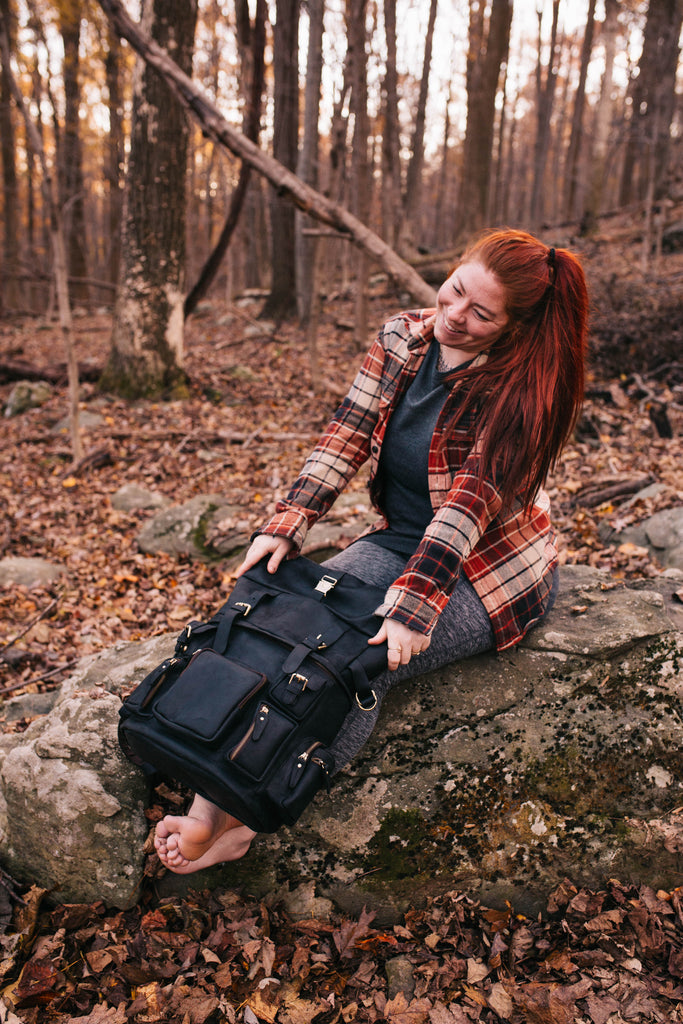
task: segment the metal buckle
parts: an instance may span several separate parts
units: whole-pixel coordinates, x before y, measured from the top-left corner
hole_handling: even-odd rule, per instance
[[[252,605],[246,602],[236,602],[234,606],[245,609],[243,613],[245,617],[249,614],[252,609]]]
[[[315,587],[315,591],[322,593],[324,596],[337,585],[338,579],[330,576],[324,575],[318,582]]]
[[[373,703],[367,706],[361,703],[359,697],[357,692],[356,694],[356,701],[359,707],[363,711],[370,711],[374,710],[378,703],[375,691],[371,690],[372,697],[373,699]]]
[[[299,683],[303,683],[300,692],[304,692],[307,686],[308,682],[308,678],[301,674],[297,673],[292,673],[288,681],[288,686],[295,682]]]

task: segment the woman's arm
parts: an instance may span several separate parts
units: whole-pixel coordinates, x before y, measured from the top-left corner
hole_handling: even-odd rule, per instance
[[[341,492],[370,455],[371,438],[379,417],[386,357],[383,340],[386,324],[367,354],[345,399],[337,410],[320,440],[304,465],[301,473],[284,500],[277,502],[274,516],[261,527],[260,533],[288,538],[299,551],[309,528],[327,512]]]

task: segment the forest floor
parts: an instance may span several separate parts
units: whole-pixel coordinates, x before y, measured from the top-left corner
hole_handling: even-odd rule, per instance
[[[683,1021],[683,889],[659,893],[612,879],[600,893],[566,887],[548,895],[548,914],[537,920],[484,907],[465,893],[452,893],[411,912],[392,930],[373,929],[371,918],[294,922],[283,911],[238,894],[157,901],[151,884],[137,906],[115,913],[100,905],[49,908],[38,891],[6,881],[9,903],[0,940],[0,1019],[33,1022],[175,1021],[187,1024],[259,1020],[298,1024],[359,1020],[441,1024],[495,1021],[604,1024]],[[350,297],[338,294],[327,301],[318,340],[322,384],[313,389],[308,352],[298,326],[284,323],[271,334],[258,319],[258,299],[230,305],[207,303],[186,327],[190,397],[183,401],[131,404],[99,392],[94,380],[83,382],[81,412],[98,416],[83,432],[86,459],[74,467],[68,438],[66,381],[57,382],[46,404],[3,422],[0,437],[0,556],[37,556],[66,567],[66,576],[47,587],[0,586],[0,699],[58,686],[80,658],[116,643],[181,629],[188,617],[204,617],[220,603],[232,580],[224,566],[140,553],[136,539],[150,512],[120,513],[110,499],[124,483],[138,483],[180,503],[198,494],[219,493],[242,510],[237,526],[248,537],[292,479],[344,391],[361,356],[353,347]],[[549,485],[562,561],[602,567],[618,578],[655,576],[662,569],[634,544],[606,544],[601,525],[622,528],[664,508],[683,504],[683,366],[606,376],[595,351],[584,415]],[[56,323],[25,318],[0,322],[0,363],[15,360],[53,369],[64,357]],[[73,321],[79,362],[96,373],[106,361],[112,318],[105,311],[78,314]],[[411,963],[415,988],[407,995],[388,992],[384,962],[403,957]],[[400,305],[385,281],[373,286],[371,323],[378,324]],[[650,483],[662,485],[654,496],[633,502],[631,497]],[[14,382],[0,373],[0,404],[6,402]],[[666,272],[680,280],[681,268],[669,263]],[[363,500],[362,479],[352,485]]]

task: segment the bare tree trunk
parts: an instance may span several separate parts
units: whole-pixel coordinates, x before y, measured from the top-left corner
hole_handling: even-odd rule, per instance
[[[542,46],[542,10],[538,10],[538,57],[536,70],[537,88],[537,128],[534,152],[533,182],[531,197],[530,220],[533,228],[538,229],[544,217],[544,181],[550,137],[550,125],[557,75],[557,31],[560,0],[553,0],[553,14],[549,58],[544,82],[541,56]]]
[[[507,86],[509,65],[506,60],[501,90],[502,98],[498,125],[494,180],[490,195],[488,223],[499,223],[506,219],[503,209],[503,180],[511,172],[511,168],[507,167],[505,157],[505,140],[507,120]]]
[[[185,318],[191,315],[200,300],[206,294],[220,267],[237,225],[247,192],[250,177],[251,165],[243,160],[240,170],[238,181],[232,195],[227,216],[218,240],[203,267],[197,281],[186,297],[184,304],[184,314]],[[244,118],[245,136],[255,143],[258,139],[261,109],[261,99],[264,82],[265,27],[267,12],[265,0],[257,0],[254,24],[251,34],[252,38],[251,73],[251,86],[248,106]],[[246,16],[248,25],[248,6]]]
[[[470,0],[469,46],[467,68],[467,121],[463,155],[463,174],[461,184],[461,229],[470,231],[483,225],[487,213],[490,190],[495,114],[495,103],[501,66],[507,57],[512,13],[512,0],[493,0],[488,25],[484,23],[484,5]]]
[[[74,299],[79,302],[87,303],[89,299],[89,288],[85,281],[88,276],[86,253],[85,193],[80,126],[80,59],[79,55],[82,9],[80,0],[59,0],[60,27],[64,48],[63,75],[64,79],[64,124],[61,199],[67,239],[67,252],[69,275],[81,282],[74,287]]]
[[[411,148],[411,156],[407,170],[405,200],[404,198],[402,224],[399,242],[400,251],[406,255],[415,251],[416,221],[421,189],[424,154],[424,139],[427,97],[432,55],[433,36],[437,10],[437,0],[430,0],[429,16],[425,44],[423,67]]]
[[[318,220],[339,232],[376,259],[396,282],[413,296],[416,301],[426,306],[434,302],[435,292],[415,270],[404,261],[378,236],[344,208],[302,182],[297,176],[255,145],[223,118],[216,108],[194,83],[156,43],[129,18],[120,0],[98,0],[100,5],[113,21],[117,30],[167,83],[177,97],[195,116],[205,132],[219,143],[250,162],[252,166],[294,204]]]
[[[367,106],[366,14],[367,0],[349,0],[347,7],[347,30],[349,54],[351,59],[351,110],[354,121],[352,156],[352,211],[362,223],[368,223],[371,204],[371,182],[368,155],[369,128]],[[366,252],[361,252],[356,263],[354,335],[356,350],[361,351],[367,347],[368,318],[368,261]]]
[[[186,113],[151,67],[143,62],[137,73],[134,93],[131,144],[126,185],[121,264],[109,360],[100,383],[102,388],[129,398],[181,395],[185,386],[183,312],[186,235],[185,195],[188,128]],[[198,0],[176,0],[171,6],[164,0],[145,0],[143,17],[159,44],[173,49],[181,66],[190,71]]]
[[[601,36],[605,50],[604,67],[594,124],[592,153],[591,154],[588,187],[581,224],[581,233],[585,235],[591,233],[596,227],[604,189],[612,110],[612,89],[619,11],[619,0],[605,0],[605,16]]]
[[[53,255],[53,265],[61,331],[66,355],[69,396],[69,408],[68,412],[73,464],[78,463],[82,457],[82,447],[79,423],[79,386],[78,365],[73,338],[66,251],[60,205],[40,135],[31,119],[20,90],[11,72],[9,43],[6,28],[4,4],[0,9],[0,46],[3,66],[7,73],[7,81],[25,124],[27,136],[40,161],[42,173],[41,181],[44,203],[49,212],[51,227],[50,231]]]
[[[105,72],[108,94],[109,130],[107,138],[104,171],[109,190],[108,201],[109,279],[114,283],[118,280],[120,255],[120,241],[123,204],[124,134],[123,123],[123,101],[120,72],[121,50],[119,39],[109,25],[105,63]]]
[[[654,173],[655,177],[654,196],[660,198],[667,167],[670,144],[670,128],[674,108],[676,87],[676,73],[679,55],[679,41],[683,19],[683,0],[650,0],[637,76],[632,80],[632,104],[627,147],[622,173],[620,203],[625,206],[635,198],[642,199],[646,197],[650,176],[649,147],[653,145],[655,152]]]
[[[351,86],[350,81],[349,55],[347,50],[343,72],[342,88],[334,105],[330,132],[329,179],[326,193],[334,203],[344,207],[347,193],[347,152],[348,118],[345,109]],[[342,289],[346,287],[346,275],[348,244],[329,235],[322,239],[320,248],[322,251],[321,260],[323,264],[323,280],[329,280],[340,277],[340,266],[342,278],[341,285]]]
[[[396,245],[401,219],[401,198],[402,192],[399,135],[398,94],[398,85],[396,61],[396,0],[384,0],[385,37],[387,54],[383,84],[384,118],[384,130],[382,134],[382,232],[385,239],[393,249]]]
[[[9,273],[0,292],[0,313],[5,305],[11,309],[16,308],[20,305],[21,289],[20,283],[16,275],[19,264],[19,194],[16,161],[16,148],[15,133],[11,105],[12,94],[11,79],[12,71],[3,54],[0,78],[0,148],[2,159],[3,189],[3,258]],[[7,53],[11,52],[14,46],[15,34],[15,19],[8,0],[0,0],[0,10],[8,42]]]
[[[558,96],[556,91],[553,107],[552,120],[554,129],[549,140],[549,151],[546,163],[546,177],[552,184],[546,191],[547,202],[544,212],[544,219],[553,223],[561,220],[563,216],[563,183],[562,170],[565,153],[564,141],[572,129],[567,127],[571,120],[571,107],[570,96],[573,89],[572,70],[574,66],[576,50],[575,40],[563,34],[559,42],[557,55],[558,83],[561,87]],[[560,70],[563,66],[567,69],[565,74],[560,74]]]
[[[448,166],[449,162],[450,122],[450,105],[452,98],[452,84],[451,82],[444,112],[444,125],[437,185],[437,196],[434,208],[433,235],[434,245],[438,248],[447,245],[447,226],[446,221],[447,195],[449,176]]]
[[[575,205],[579,158],[583,136],[583,122],[585,110],[585,91],[588,68],[592,54],[595,23],[596,0],[590,0],[582,48],[579,80],[575,96],[571,132],[565,164],[564,179],[564,207],[565,217],[569,219],[576,214]]]
[[[319,115],[322,74],[322,55],[324,0],[308,0],[308,42],[303,135],[297,170],[298,176],[306,183],[318,188],[319,133]],[[304,234],[304,230],[311,227],[311,219],[296,211],[297,305],[299,317],[303,324],[308,324],[311,316],[312,306],[316,301],[314,293],[315,262],[317,253],[317,241],[313,236]],[[309,340],[309,351],[314,341],[313,335]]]
[[[276,0],[276,22],[274,32],[274,97],[273,156],[292,172],[296,168],[298,149],[299,86],[298,77],[298,33],[300,0]],[[296,315],[295,212],[291,204],[275,190],[271,190],[270,198],[272,279],[271,290],[261,315],[279,320]]]

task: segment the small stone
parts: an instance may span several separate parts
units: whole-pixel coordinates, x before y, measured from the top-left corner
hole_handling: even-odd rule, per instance
[[[388,986],[387,991],[387,999],[392,1000],[401,992],[408,998],[412,997],[415,989],[415,982],[413,972],[413,965],[407,957],[397,957],[385,962],[385,968]]]
[[[29,409],[39,407],[46,403],[52,395],[52,387],[45,381],[18,381],[10,392],[4,412],[5,418],[10,418],[21,414]]]
[[[20,557],[10,556],[0,560],[0,584],[16,584],[29,587],[41,586],[52,582],[67,572],[64,567],[39,558],[31,557]]]

